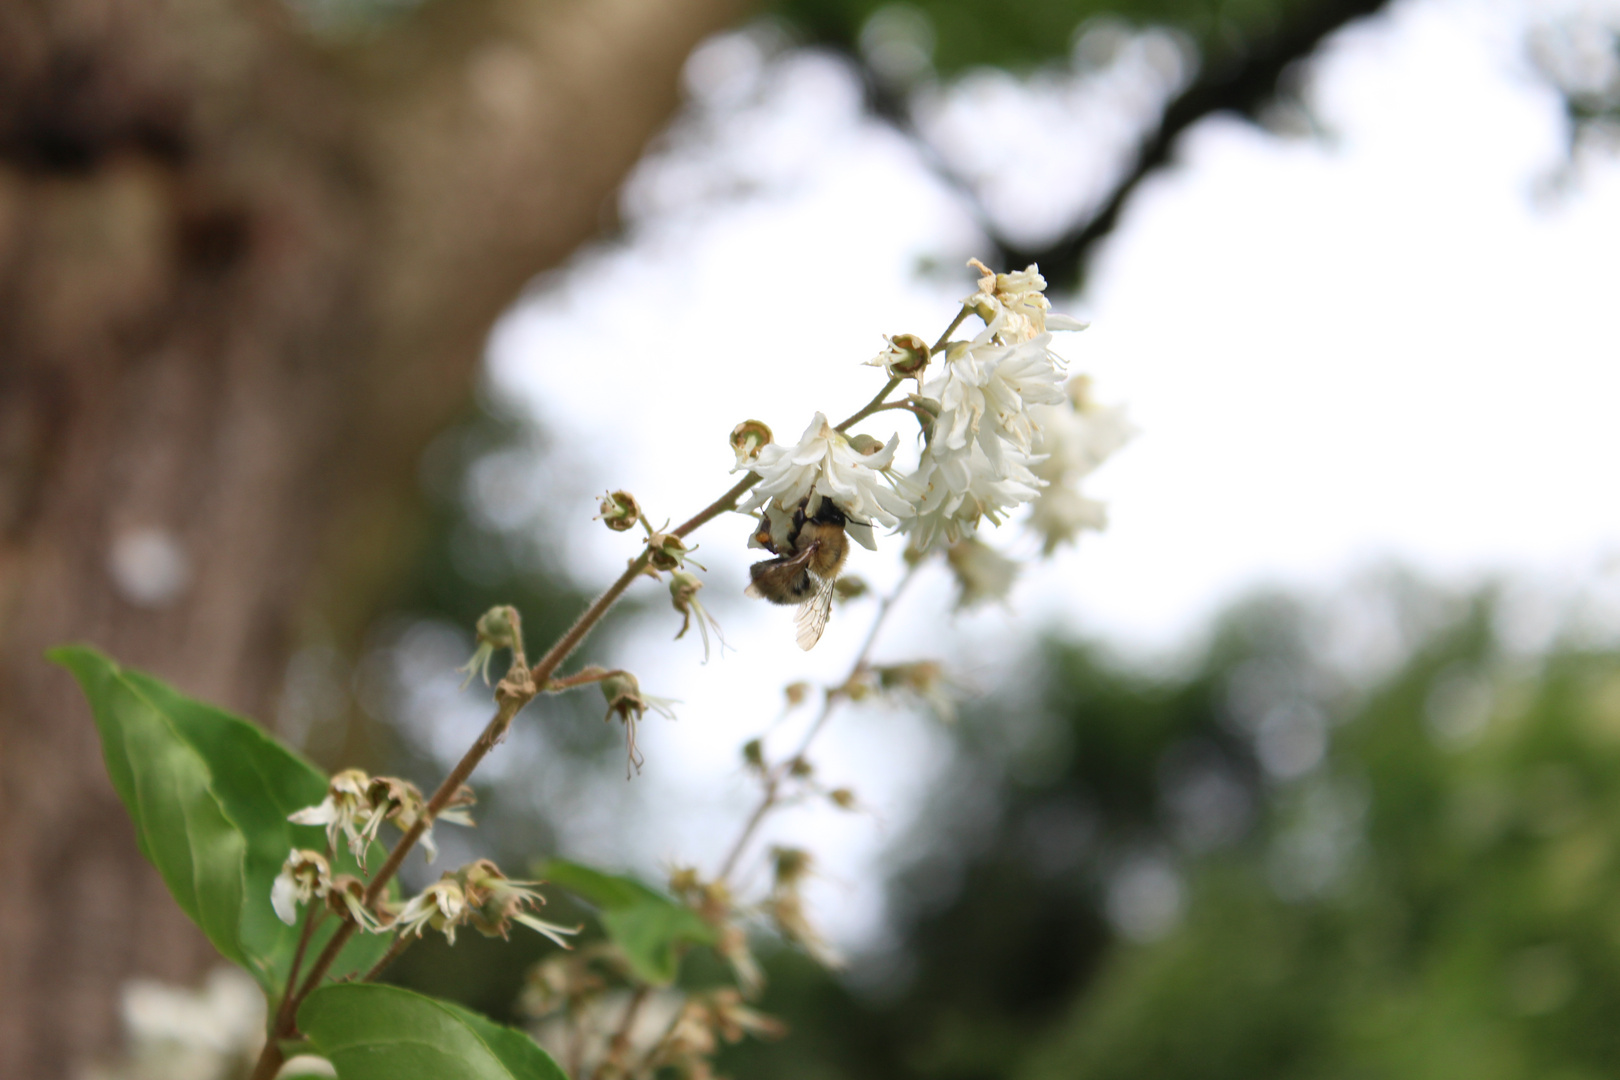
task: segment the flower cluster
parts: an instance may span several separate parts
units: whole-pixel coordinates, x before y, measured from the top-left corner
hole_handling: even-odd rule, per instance
[[[1082,330],[1085,324],[1050,311],[1045,281],[1036,268],[1000,275],[973,261],[982,274],[975,292],[963,301],[963,314],[976,316],[984,325],[974,337],[929,347],[913,334],[895,335],[872,362],[896,378],[917,378],[918,392],[885,407],[909,409],[922,422],[923,445],[915,468],[905,472],[895,465],[898,435],[885,442],[840,431],[818,412],[796,445],[775,444],[764,425],[748,421],[746,445],[734,434],[738,470],[750,470],[761,477],[743,511],[762,513],[779,548],[796,508],[812,516],[821,499],[830,499],[849,520],[851,537],[872,548],[871,525],[878,524],[902,533],[916,556],[973,538],[981,521],[999,524],[1018,507],[1033,503],[1032,523],[1046,538],[1047,553],[1085,528],[1102,527],[1101,506],[1080,496],[1073,485],[1132,434],[1120,411],[1096,407],[1082,391],[1065,390],[1065,364],[1052,350],[1052,331]]]
[[[419,789],[407,781],[390,777],[371,778],[362,769],[347,769],[333,775],[322,803],[289,814],[288,820],[297,825],[325,825],[329,850],[336,850],[338,836],[343,834],[350,852],[364,870],[367,853],[383,821],[391,821],[404,832],[414,828],[426,813],[426,804]],[[433,819],[429,820],[420,839],[427,861],[432,862],[438,854],[432,834],[434,824],[439,821],[468,826],[474,824],[466,809],[474,800],[470,789],[463,787]]]

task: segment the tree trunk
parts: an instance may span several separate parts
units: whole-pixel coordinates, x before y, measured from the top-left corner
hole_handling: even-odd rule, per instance
[[[116,1036],[115,989],[132,974],[191,979],[210,962],[208,949],[137,854],[128,822],[105,777],[93,728],[69,678],[41,658],[50,645],[83,640],[248,716],[267,718],[296,625],[313,598],[364,590],[389,572],[381,543],[407,514],[418,450],[463,405],[487,327],[527,279],[598,230],[614,187],[676,103],[676,73],[693,43],[737,16],[738,0],[440,0],[391,25],[359,47],[312,41],[277,0],[0,0],[0,811],[0,1075],[14,1079],[68,1077]]]

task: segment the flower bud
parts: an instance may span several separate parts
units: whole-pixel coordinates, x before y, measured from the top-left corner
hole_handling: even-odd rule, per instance
[[[863,433],[858,433],[847,438],[852,449],[863,456],[869,457],[879,453],[886,449],[886,444],[873,436]]]
[[[730,444],[736,456],[736,468],[750,467],[757,458],[761,448],[774,440],[770,427],[757,420],[748,420],[734,427],[730,437]]]
[[[775,883],[778,888],[793,888],[809,874],[812,866],[812,857],[807,850],[777,846],[772,848],[773,872]]]
[[[811,688],[809,682],[798,681],[787,685],[784,689],[784,695],[790,708],[797,707],[805,701],[809,694]]]
[[[604,495],[599,505],[600,513],[596,517],[614,531],[625,531],[634,527],[641,520],[641,512],[635,497],[626,491],[618,490]]]
[[[828,799],[837,807],[844,810],[853,810],[856,806],[856,798],[853,791],[848,788],[838,788],[828,792]]]
[[[489,667],[494,654],[499,649],[511,649],[516,657],[523,652],[519,615],[515,609],[507,604],[490,608],[478,620],[475,627],[476,649],[472,657],[456,670],[465,674],[463,689],[471,682],[475,675],[481,675],[485,685],[489,684]]]
[[[796,778],[807,778],[813,774],[814,768],[808,760],[802,757],[796,757],[790,763],[789,769],[790,775]]]
[[[762,739],[755,738],[745,743],[742,749],[742,753],[745,764],[751,769],[762,774],[765,770],[765,762]]]
[[[507,604],[491,608],[480,617],[476,625],[476,634],[479,642],[488,644],[497,649],[504,648],[513,648],[518,639],[518,618],[516,610]]]
[[[865,581],[857,575],[849,574],[842,574],[835,581],[835,595],[838,600],[846,602],[862,597],[869,591],[869,587]]]

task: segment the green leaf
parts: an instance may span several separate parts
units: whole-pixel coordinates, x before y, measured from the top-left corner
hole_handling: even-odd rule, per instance
[[[713,944],[717,931],[690,908],[632,878],[609,874],[566,860],[550,860],[537,871],[542,879],[567,889],[599,909],[598,918],[609,937],[620,946],[637,977],[652,985],[668,985],[676,977],[681,945],[688,943]]]
[[[312,1039],[318,1052],[332,1062],[341,1080],[567,1080],[565,1073],[524,1033],[500,1025],[456,1005],[396,987],[378,984],[351,983],[326,986],[310,995],[298,1011],[298,1027]]]
[[[134,822],[141,851],[157,868],[176,899],[223,955],[247,968],[273,1000],[281,994],[300,930],[278,920],[269,903],[271,885],[289,851],[295,847],[325,848],[321,828],[288,823],[287,814],[322,800],[328,782],[321,772],[247,720],[189,698],[147,674],[125,669],[93,649],[74,646],[54,650],[48,655],[75,675],[91,704],[112,781]],[[389,947],[387,937],[359,935],[343,950],[332,972],[338,976],[369,967]],[[329,918],[312,940],[312,953],[322,947],[339,924]],[[354,874],[358,868],[345,850],[333,869]]]

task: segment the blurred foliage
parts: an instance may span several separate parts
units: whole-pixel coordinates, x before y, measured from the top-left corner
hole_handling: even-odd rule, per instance
[[[1159,25],[1186,33],[1207,58],[1217,62],[1240,54],[1277,32],[1282,25],[1317,8],[1337,7],[1333,0],[1028,0],[1017,4],[987,5],[976,0],[920,0],[912,4],[895,4],[877,0],[777,0],[769,7],[811,41],[859,53],[863,31],[880,27],[909,32],[931,54],[935,71],[948,76],[976,66],[995,66],[1017,71],[1068,58],[1078,31],[1091,20],[1122,20],[1137,26]],[[878,23],[868,22],[881,12]]]
[[[1232,613],[1189,673],[1156,677],[1130,673],[1081,645],[1048,648],[1038,701],[991,704],[963,725],[961,763],[923,832],[901,848],[925,851],[895,882],[901,932],[875,990],[856,992],[795,956],[776,955],[766,1004],[796,1029],[783,1044],[746,1044],[721,1063],[728,1076],[965,1077],[1593,1077],[1612,1074],[1620,1049],[1620,741],[1620,655],[1563,647],[1531,663],[1504,655],[1492,630],[1495,609],[1488,597],[1461,602],[1403,584],[1386,595],[1406,636],[1399,665],[1373,684],[1323,660],[1323,613],[1274,599]],[[1173,869],[1184,904],[1181,916],[1155,926],[1132,918],[1131,904],[1151,901],[1120,886],[1146,858]]]

